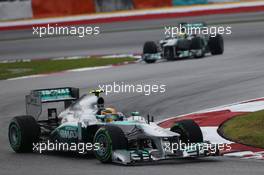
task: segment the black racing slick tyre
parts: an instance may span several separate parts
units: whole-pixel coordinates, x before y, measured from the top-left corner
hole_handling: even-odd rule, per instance
[[[218,55],[223,54],[224,50],[224,45],[223,36],[219,34],[218,34],[214,37],[211,36],[209,40],[209,47],[212,55]]]
[[[170,46],[166,46],[165,48],[164,46],[164,58],[169,61],[173,60],[177,60],[176,59],[174,56],[174,47]]]
[[[143,54],[154,54],[158,53],[158,48],[155,42],[153,41],[148,41],[146,42],[145,43],[143,49]]]
[[[143,54],[154,54],[158,53],[158,48],[157,44],[153,41],[149,41],[145,42],[145,43],[143,47]],[[150,59],[152,60],[145,59],[144,61],[147,63],[153,63],[157,61],[154,59]]]
[[[199,54],[195,54],[194,57],[197,58],[203,58],[205,55],[205,49],[203,39],[200,37],[194,37],[193,39],[192,37],[191,44],[191,49],[194,50],[201,50],[201,53]]]
[[[176,50],[185,51],[190,49],[191,45],[191,41],[187,39],[180,39],[177,41]]]
[[[36,143],[39,139],[40,131],[40,127],[39,127],[37,122],[34,117],[30,116],[18,116],[13,118],[9,125],[9,130],[8,134],[9,140],[10,145],[15,152],[19,153],[23,153],[32,152],[33,150],[33,143]]]
[[[108,163],[112,162],[112,153],[114,150],[121,149],[127,149],[128,147],[128,142],[123,132],[119,127],[113,126],[105,126],[100,128],[99,128],[96,133],[93,140],[95,144],[99,144],[99,149],[95,150],[94,151],[95,156],[100,162],[104,163]]]
[[[196,143],[203,142],[203,136],[200,128],[199,125],[192,120],[183,120],[178,122],[177,122],[172,126],[170,130],[173,132],[179,133],[180,135],[180,140],[184,143]]]

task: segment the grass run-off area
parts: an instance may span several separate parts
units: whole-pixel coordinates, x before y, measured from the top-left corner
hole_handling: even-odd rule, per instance
[[[229,139],[233,141],[256,147],[263,148],[264,148],[264,110],[256,112],[255,112],[240,116],[231,119],[224,123],[220,129],[223,135]]]
[[[51,73],[55,72],[62,71],[79,68],[91,67],[100,66],[104,66],[114,64],[118,64],[120,63],[133,61],[136,59],[132,58],[127,58],[86,58],[74,59],[52,60],[35,60],[27,62],[22,62],[4,63],[0,63],[0,80],[6,79],[23,76],[39,74],[47,73]]]

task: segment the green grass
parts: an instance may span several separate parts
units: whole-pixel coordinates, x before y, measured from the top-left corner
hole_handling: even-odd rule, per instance
[[[72,69],[88,67],[103,66],[109,65],[111,64],[115,64],[132,61],[136,60],[133,58],[81,58],[83,59],[63,60],[35,60],[30,62],[26,62],[4,63],[0,63],[0,80],[17,77],[22,76],[38,74],[49,73],[67,70]]]
[[[223,126],[219,129],[223,132],[224,136],[225,136],[231,140],[236,141],[240,143],[257,147],[264,148],[264,110],[260,111],[236,117],[230,120],[223,124]]]

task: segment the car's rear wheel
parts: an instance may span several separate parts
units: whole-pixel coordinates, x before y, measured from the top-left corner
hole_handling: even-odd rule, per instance
[[[180,140],[184,143],[196,143],[203,142],[203,136],[200,128],[199,125],[192,120],[184,120],[177,122],[172,126],[170,130],[172,131],[180,134]]]
[[[100,144],[99,149],[95,150],[94,153],[97,159],[103,163],[108,163],[112,162],[112,154],[113,150],[122,149],[127,149],[128,142],[122,130],[119,128],[115,126],[105,126],[100,128],[99,128],[94,137],[94,143],[96,144]]]
[[[145,43],[143,47],[143,54],[157,54],[158,52],[158,48],[157,44],[153,41],[149,41],[145,42]],[[147,63],[153,63],[157,61],[154,59],[148,60],[150,59],[147,59],[143,60]]]
[[[18,116],[13,118],[9,125],[9,131],[8,133],[10,145],[15,152],[20,153],[32,152],[33,150],[33,143],[37,142],[39,138],[40,130],[39,126],[38,126],[37,122],[34,117],[30,116]]]
[[[224,45],[223,36],[219,34],[218,34],[214,37],[211,36],[209,40],[209,47],[212,55],[218,55],[223,54],[224,50]]]

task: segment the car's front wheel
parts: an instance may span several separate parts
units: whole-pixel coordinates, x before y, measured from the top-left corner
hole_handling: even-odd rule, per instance
[[[175,60],[176,59],[174,55],[174,49],[176,49],[172,46],[167,46],[165,47],[164,48],[164,58],[169,61],[171,60]]]
[[[97,159],[103,163],[108,163],[112,162],[112,154],[114,150],[121,149],[127,149],[128,142],[122,130],[119,128],[115,126],[106,126],[99,128],[94,137],[94,142],[95,144],[99,144],[99,148],[96,150],[94,150],[94,153]]]
[[[205,55],[205,48],[203,39],[200,37],[195,37],[193,38],[192,39],[191,48],[192,50],[196,50],[195,55],[194,53],[194,58],[203,58]]]
[[[149,41],[145,42],[145,43],[143,47],[143,54],[157,54],[158,52],[158,48],[157,44],[153,41]],[[147,63],[154,63],[157,61],[154,59],[145,59],[144,61]]]
[[[199,125],[192,120],[184,120],[177,122],[172,126],[170,130],[173,132],[180,134],[180,140],[184,143],[196,143],[203,142],[203,135],[199,126]]]

